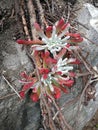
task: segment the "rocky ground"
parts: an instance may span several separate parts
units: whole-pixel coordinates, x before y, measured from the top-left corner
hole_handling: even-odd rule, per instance
[[[33,70],[33,66],[25,51],[22,46],[17,45],[15,42],[16,39],[25,37],[22,25],[21,20],[17,19],[16,14],[17,11],[18,14],[18,7],[16,11],[14,6],[15,4],[13,0],[3,0],[1,1],[0,2],[0,51],[0,74],[1,72],[0,81],[1,81],[0,86],[0,129],[3,130],[38,130],[42,128],[41,124],[40,109],[39,103],[33,103],[28,99],[25,101],[20,101],[20,99],[14,94],[12,89],[6,83],[3,76],[2,75],[3,73],[6,78],[14,87],[17,91],[20,91],[21,85],[18,81],[19,77],[19,71],[27,69],[27,71]],[[68,9],[66,8],[64,9],[64,0],[59,1],[57,0],[57,6],[58,7],[54,6],[56,9],[52,10],[53,15],[49,15],[49,7],[47,11],[47,6],[45,5],[49,4],[42,1],[42,5],[45,11],[45,15],[48,23],[52,24],[56,21],[61,18],[61,13],[63,10],[63,15],[62,16],[66,19],[68,19]],[[70,20],[77,17],[80,12],[81,14],[81,10],[78,10],[83,7],[83,3],[88,2],[89,2],[97,6],[96,1],[90,1],[84,0],[82,3],[81,0],[74,1],[76,0],[69,0],[69,2],[71,6],[67,6],[72,9],[74,5],[76,10],[74,14],[70,14]],[[98,130],[98,112],[97,111],[95,115],[87,125],[82,129],[85,130]],[[96,32],[92,29],[95,34],[93,33],[87,34],[91,39],[95,39],[95,43],[97,40],[97,36]],[[85,20],[84,21],[82,16],[83,23],[87,26],[87,21],[89,15],[87,13],[87,19]],[[95,58],[94,62],[96,63],[97,61],[96,56],[95,54]],[[78,17],[81,23],[81,16]],[[57,10],[58,8],[58,12],[55,13],[55,10]],[[83,31],[86,30],[82,27],[81,27]],[[97,52],[96,50],[98,49],[97,47],[94,51]],[[61,102],[64,101],[63,99]],[[74,24],[74,22],[71,23]],[[67,16],[66,14],[67,11]],[[93,55],[93,50],[92,53]]]

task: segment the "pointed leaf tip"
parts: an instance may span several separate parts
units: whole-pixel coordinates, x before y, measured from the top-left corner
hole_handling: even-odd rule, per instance
[[[35,27],[37,31],[42,31],[39,24],[38,23],[34,23],[34,27]]]
[[[57,26],[58,28],[59,26],[59,28],[63,26],[64,24],[64,19],[62,18],[58,21]]]
[[[39,40],[40,39],[32,40],[26,40],[18,39],[17,42],[19,44],[23,44],[27,45],[34,44],[43,44],[43,41]]]
[[[39,99],[39,97],[37,93],[35,93],[30,96],[30,97],[32,101],[37,102]]]
[[[49,39],[51,36],[51,35],[53,28],[52,26],[49,26],[47,27],[45,33],[46,31],[46,35]]]
[[[25,44],[26,40],[18,39],[16,42],[19,44]]]
[[[25,92],[24,91],[20,91],[19,94],[22,99],[26,98],[25,97]]]

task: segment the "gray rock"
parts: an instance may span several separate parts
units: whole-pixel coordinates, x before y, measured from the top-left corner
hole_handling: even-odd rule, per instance
[[[2,73],[5,72],[4,74],[6,78],[16,90],[16,91],[20,91],[21,89],[21,85],[18,80],[19,80],[19,73],[24,70],[26,69],[28,72],[33,70],[33,66],[24,49],[23,50],[21,45],[19,45],[13,41],[13,35],[17,29],[17,25],[15,20],[13,19],[11,19],[10,24],[11,25],[2,32],[0,32],[0,74],[1,72],[0,79],[0,129],[3,130],[29,130],[27,129],[31,130],[32,129],[37,130],[40,124],[40,113],[39,104],[32,103],[32,102],[27,100],[21,101],[13,91],[7,84],[4,80],[2,76]],[[15,1],[11,0],[2,0],[4,1],[0,1],[0,7],[3,9],[8,9],[12,8],[13,2]]]

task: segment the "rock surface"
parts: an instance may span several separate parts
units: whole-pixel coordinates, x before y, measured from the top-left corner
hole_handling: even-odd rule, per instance
[[[8,21],[7,21],[8,26],[4,25],[4,31],[3,29],[0,33],[0,74],[1,72],[0,79],[0,129],[3,130],[33,130],[31,129],[37,130],[40,125],[40,111],[38,102],[37,104],[36,104],[26,100],[25,101],[21,101],[13,91],[5,81],[3,77],[2,78],[2,73],[5,72],[4,75],[6,78],[17,91],[18,91],[21,89],[21,85],[18,80],[19,80],[19,74],[21,71],[26,69],[29,73],[30,70],[33,70],[33,66],[30,60],[26,54],[25,50],[22,49],[22,46],[14,42],[13,37],[13,33],[14,35],[16,30],[17,32],[17,23],[15,19],[14,18],[10,19],[10,17]],[[2,0],[4,1],[0,1],[0,9],[4,10],[8,9],[6,10],[12,9],[13,5],[14,5],[13,0]]]

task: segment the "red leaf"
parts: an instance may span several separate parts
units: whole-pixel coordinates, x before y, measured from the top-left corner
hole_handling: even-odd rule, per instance
[[[58,80],[60,85],[64,85],[68,87],[71,87],[73,85],[74,81],[74,80],[69,79],[71,80],[66,80],[60,79]]]
[[[26,91],[27,90],[33,86],[34,82],[33,81],[30,83],[28,83],[23,86],[22,91]]]
[[[64,19],[62,17],[62,19],[58,21],[57,26],[56,25],[57,32],[61,31],[62,27],[64,24]]]
[[[82,37],[75,39],[70,39],[72,43],[73,42],[76,43],[74,42],[78,43],[76,42],[82,42],[83,40],[83,38]]]
[[[68,80],[67,82],[66,80],[66,83],[63,84],[67,86],[67,87],[71,87],[74,83],[74,80]]]
[[[68,73],[70,77],[75,77],[77,75],[73,72],[70,72]]]
[[[52,26],[48,26],[46,29],[48,30],[46,31],[52,31],[53,27]]]
[[[62,86],[60,86],[60,88],[63,92],[67,94],[68,92],[68,90]]]
[[[71,36],[70,40],[72,41],[70,42],[82,42],[83,40],[83,39],[79,33],[67,33],[67,36]]]
[[[39,69],[40,74],[48,74],[50,70],[47,68],[43,68]]]
[[[46,62],[46,64],[56,64],[57,62],[57,60],[50,57],[45,60]]]
[[[80,64],[81,63],[80,60],[76,59],[75,60],[75,61],[69,63],[72,64]]]
[[[50,53],[49,51],[44,51],[46,52],[41,52],[41,58],[43,58],[44,59],[49,57]]]
[[[54,95],[53,93],[54,98],[59,99],[61,97],[61,93],[60,88],[59,88],[55,86],[54,87]]]
[[[65,35],[77,38],[81,36],[80,35],[79,33],[68,33]]]
[[[70,43],[67,43],[66,47],[69,48],[70,47]]]
[[[35,50],[34,52],[34,56],[35,56],[39,55],[39,51]]]
[[[43,77],[43,79],[47,79],[48,78],[48,74],[44,74]]]
[[[34,40],[30,43],[33,44],[43,44],[43,41],[38,39]]]
[[[68,51],[66,50],[68,49],[65,48],[61,49],[59,53],[54,57],[57,59],[61,58],[59,57],[63,57],[63,55]]]
[[[63,72],[60,71],[56,72],[56,74],[61,75],[62,73]]]
[[[35,93],[37,93],[37,88],[35,88],[37,87],[33,88],[32,92]]]
[[[47,27],[45,33],[46,31],[46,35],[49,39],[51,36],[51,35],[53,27],[51,26],[49,26]]]
[[[32,101],[37,102],[39,99],[39,97],[37,93],[34,93],[33,95],[32,93],[30,97]]]
[[[22,81],[28,82],[32,81],[30,82],[37,80],[35,78],[29,75],[26,75],[28,74],[24,71],[25,72],[21,72],[20,75],[20,76],[25,79],[21,80]]]
[[[28,76],[26,72],[24,71],[20,73],[20,76],[23,78],[28,79]]]
[[[35,27],[37,31],[42,31],[42,30],[39,25],[38,23],[34,23],[34,27]]]
[[[71,24],[67,23],[63,25],[61,29],[62,31],[67,28],[68,24],[69,25]]]
[[[49,57],[50,53],[49,51],[45,51],[45,57]]]
[[[25,95],[25,93],[26,92],[23,91],[19,92],[20,97],[23,99],[24,99]]]
[[[29,40],[30,41],[26,40],[18,39],[17,42],[19,44],[23,44],[27,45],[34,44],[42,44],[44,42],[40,40],[39,39],[31,41]]]
[[[24,44],[28,42],[26,40],[18,39],[17,42],[19,44]]]

